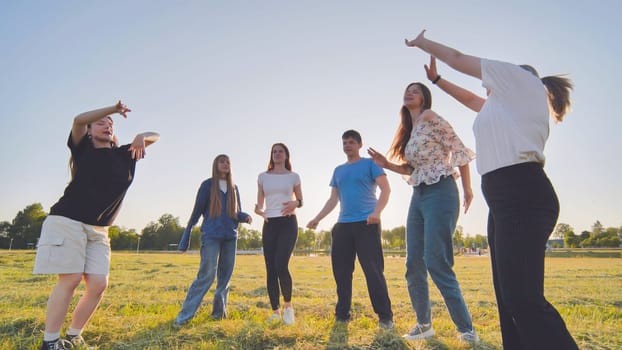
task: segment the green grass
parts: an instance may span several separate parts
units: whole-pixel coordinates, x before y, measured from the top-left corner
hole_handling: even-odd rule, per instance
[[[456,333],[438,290],[432,285],[433,323],[438,335],[427,341],[404,341],[401,337],[416,321],[409,300],[404,278],[404,257],[386,257],[386,275],[396,321],[396,331],[386,332],[378,331],[376,315],[372,311],[363,276],[358,265],[355,273],[353,303],[353,321],[346,325],[334,323],[335,287],[328,257],[294,257],[290,263],[295,285],[293,301],[296,311],[296,325],[290,326],[265,324],[270,311],[266,290],[263,256],[238,256],[232,281],[227,320],[215,321],[210,319],[212,290],[207,294],[202,307],[192,321],[178,331],[171,326],[198,268],[199,256],[195,254],[143,253],[139,254],[114,252],[109,287],[100,306],[83,333],[86,340],[102,349],[401,349],[501,349],[501,342],[488,257],[457,257],[455,267],[463,292],[482,342],[474,347],[457,342]],[[622,258],[575,258],[547,258],[546,296],[562,315],[581,349],[621,349],[622,342]],[[31,275],[34,251],[0,251],[0,349],[36,349],[42,336],[47,298],[56,281],[56,276]],[[74,305],[83,290],[82,285],[74,298]]]

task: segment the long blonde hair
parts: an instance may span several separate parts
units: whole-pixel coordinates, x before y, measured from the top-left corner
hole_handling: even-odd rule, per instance
[[[212,180],[210,190],[210,198],[209,217],[213,218],[221,215],[222,207],[219,183],[219,179],[222,179],[218,170],[218,164],[220,160],[224,158],[229,160],[228,156],[224,154],[220,154],[214,159],[212,169]],[[227,195],[227,206],[226,211],[228,217],[237,218],[238,209],[237,194],[236,196],[235,185],[232,176],[231,167],[229,171],[226,175],[227,189],[226,197]]]

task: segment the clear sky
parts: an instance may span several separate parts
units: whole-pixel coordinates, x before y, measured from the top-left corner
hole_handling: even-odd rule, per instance
[[[362,133],[364,145],[386,152],[397,128],[404,87],[412,81],[426,81],[423,66],[430,59],[422,51],[404,46],[403,38],[413,38],[425,27],[428,37],[473,55],[535,66],[541,75],[568,74],[575,84],[573,111],[562,124],[552,125],[545,153],[547,171],[556,188],[562,205],[559,221],[570,224],[578,232],[589,229],[597,219],[606,227],[622,225],[621,148],[622,117],[619,112],[622,51],[620,47],[622,2],[616,0],[588,1],[362,1],[24,1],[10,0],[0,2],[0,220],[10,221],[27,205],[40,201],[46,211],[58,200],[69,180],[67,139],[74,116],[81,112],[114,104],[120,98],[133,110],[126,120],[115,116],[115,129],[121,143],[129,143],[136,133],[151,130],[161,132],[161,141],[150,147],[146,158],[138,163],[135,179],[115,224],[140,230],[166,212],[180,218],[182,226],[188,221],[199,184],[211,174],[211,163],[218,153],[230,154],[234,178],[241,191],[243,208],[250,213],[256,200],[256,176],[266,169],[271,144],[282,141],[290,147],[294,170],[301,175],[305,205],[298,213],[299,226],[304,226],[321,208],[331,192],[328,184],[333,168],[344,161],[340,136],[347,129],[356,129]],[[433,96],[433,109],[449,121],[467,146],[475,148],[471,126],[475,115],[429,83]],[[383,229],[404,225],[411,189],[397,174],[388,173],[393,192],[383,215]],[[458,220],[467,234],[485,234],[487,209],[480,190],[480,178],[472,164],[474,198],[471,210]],[[440,75],[483,95],[480,81],[462,75],[439,63]],[[338,209],[320,223],[319,229],[330,229],[336,218]],[[256,216],[251,228],[261,229],[260,219]]]

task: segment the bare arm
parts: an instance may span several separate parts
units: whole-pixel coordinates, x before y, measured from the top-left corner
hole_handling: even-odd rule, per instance
[[[367,224],[380,224],[380,219],[381,213],[386,206],[388,202],[391,190],[387,177],[385,174],[376,177],[375,182],[379,187],[381,191],[375,208],[373,212],[368,216],[367,220]]]
[[[136,136],[129,148],[129,151],[132,152],[132,159],[142,159],[146,155],[145,148],[150,145],[158,141],[160,137],[159,133],[155,132],[146,132],[136,135]]]
[[[428,39],[424,37],[425,29],[414,39],[412,40],[405,39],[406,45],[410,47],[417,47],[444,62],[454,69],[465,74],[472,76],[481,80],[482,76],[481,71],[481,58],[464,54],[457,50],[434,41]]]
[[[263,209],[264,202],[265,198],[265,195],[261,184],[258,183],[257,201],[255,205],[254,212],[258,215],[260,215],[263,219],[267,221],[267,219],[265,215],[265,211]]]
[[[430,65],[425,65],[424,67],[428,79],[436,84],[440,88],[459,102],[468,108],[476,112],[479,112],[486,100],[470,91],[452,83],[449,81],[441,78],[437,71],[436,64],[436,59],[434,56],[430,56]]]
[[[399,174],[406,175],[410,175],[414,171],[413,167],[406,163],[400,164],[394,163],[386,159],[386,157],[374,149],[370,147],[367,151],[370,156],[378,166],[390,170]]]
[[[298,208],[299,200],[300,200],[302,204],[302,197],[301,184],[299,184],[294,186],[293,191],[295,196],[295,200],[291,200],[287,202],[281,203],[283,204],[283,208],[281,212],[281,214],[285,216],[293,214],[296,208]]]
[[[470,174],[470,170],[468,163],[458,168],[460,173],[464,196],[464,201],[463,205],[465,214],[466,214],[469,208],[473,198],[473,193],[471,187]]]
[[[121,114],[123,117],[127,117],[127,113],[131,111],[127,106],[120,101],[115,105],[94,110],[82,113],[76,116],[74,119],[72,127],[72,142],[77,145],[87,132],[87,127],[88,125],[109,115],[117,113]]]
[[[313,229],[317,228],[319,222],[331,212],[337,205],[339,201],[339,196],[337,187],[332,187],[330,196],[321,210],[307,225],[308,228]]]

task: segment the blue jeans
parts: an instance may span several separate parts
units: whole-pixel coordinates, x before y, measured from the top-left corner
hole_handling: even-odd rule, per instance
[[[217,286],[214,295],[212,310],[212,317],[216,319],[221,319],[226,317],[226,308],[229,289],[229,283],[231,278],[235,263],[237,239],[213,239],[209,238],[205,239],[202,236],[202,244],[200,252],[201,257],[199,270],[196,279],[192,282],[182,307],[176,319],[177,323],[183,324],[193,318],[202,301],[204,296],[211,286],[217,276]]]
[[[409,295],[419,323],[431,323],[431,311],[427,273],[429,272],[433,281],[442,294],[450,315],[459,332],[471,331],[473,327],[471,318],[464,300],[455,274],[452,268],[454,263],[452,239],[459,213],[459,197],[456,183],[453,177],[444,177],[438,182],[430,185],[422,184],[413,188],[413,193],[408,214],[406,232],[407,253],[406,264],[406,277]]]

